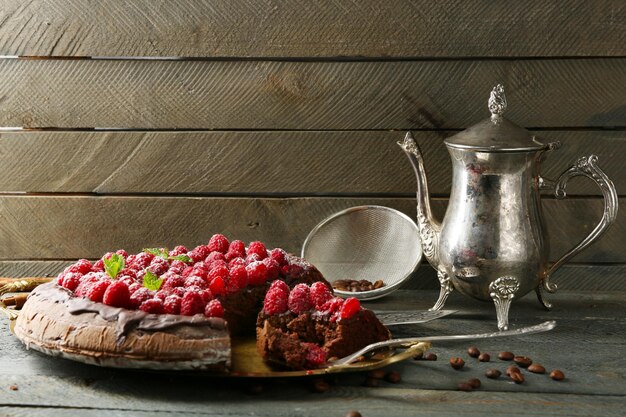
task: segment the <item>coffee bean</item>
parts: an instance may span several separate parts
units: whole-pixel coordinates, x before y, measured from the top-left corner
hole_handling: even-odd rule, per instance
[[[399,372],[395,371],[391,371],[385,375],[385,380],[391,383],[399,383],[401,380],[401,375]]]
[[[528,367],[528,371],[535,373],[542,374],[546,373],[545,372],[545,368],[541,365],[536,363],[534,363],[529,366]]]
[[[372,378],[379,379],[380,379],[384,378],[386,373],[385,370],[381,369],[376,369],[378,370],[373,370],[368,373],[368,376]]]
[[[513,373],[520,373],[521,371],[517,366],[513,365],[512,365],[508,367],[506,371],[507,376],[509,376]]]
[[[515,355],[511,352],[507,351],[503,351],[498,354],[498,359],[508,361],[513,360],[513,359]]]
[[[379,380],[374,378],[368,377],[364,382],[364,386],[369,387],[378,387],[379,385]]]
[[[465,364],[464,360],[462,358],[456,357],[455,358],[451,358],[449,362],[452,367],[453,368],[457,370],[462,369]]]
[[[424,356],[424,360],[431,361],[436,361],[437,359],[437,355],[433,353],[428,353]]]
[[[491,368],[492,369],[487,369],[486,373],[485,371],[485,376],[486,376],[491,379],[496,379],[500,377],[501,376],[501,372],[499,370]]]
[[[554,380],[559,381],[563,380],[565,377],[564,373],[561,371],[557,369],[554,370],[550,372],[550,378]]]
[[[462,382],[457,385],[458,390],[468,392],[473,391],[473,389],[472,385],[467,382]]]
[[[350,410],[346,415],[346,417],[362,417],[361,413],[355,410]]]
[[[525,379],[522,373],[520,372],[512,372],[509,376],[516,384],[520,384],[524,382]]]
[[[477,358],[481,354],[478,348],[474,346],[472,346],[468,348],[467,352],[470,357]]]
[[[383,280],[378,280],[374,283],[364,279],[362,280],[337,280],[332,283],[333,288],[337,290],[351,292],[357,292],[370,291],[374,289],[382,288],[385,284]]]
[[[9,389],[13,391],[17,391],[18,390],[18,386],[16,385],[12,385],[8,387],[10,388]]]
[[[328,391],[330,388],[330,384],[326,381],[323,379],[315,379],[312,384],[312,388],[314,392],[320,393],[324,393]]]
[[[490,360],[490,355],[487,353],[482,353],[478,356],[478,360],[481,362],[489,362]]]
[[[532,364],[532,359],[528,357],[524,356],[515,356],[513,359],[514,362],[521,367],[526,368],[530,365]]]
[[[378,289],[383,287],[386,284],[381,280],[376,280],[374,284],[374,289]]]
[[[467,383],[468,383],[475,389],[479,388],[481,386],[481,382],[480,379],[476,378],[472,378],[467,381]]]

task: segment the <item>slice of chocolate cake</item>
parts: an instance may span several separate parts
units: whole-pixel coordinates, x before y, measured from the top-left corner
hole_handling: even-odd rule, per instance
[[[331,358],[342,358],[372,343],[390,339],[391,335],[387,328],[378,320],[372,311],[363,309],[356,298],[340,299],[333,296],[327,285],[323,283],[298,284],[291,290],[283,281],[274,281],[266,294],[263,309],[259,314],[257,320],[257,349],[264,359],[284,365],[292,369],[314,369],[322,366]]]

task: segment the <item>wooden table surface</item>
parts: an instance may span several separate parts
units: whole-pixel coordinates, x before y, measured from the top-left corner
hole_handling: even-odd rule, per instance
[[[624,357],[626,315],[624,307],[626,294],[621,292],[593,293],[563,292],[551,297],[556,307],[550,313],[542,309],[531,294],[514,303],[511,310],[511,324],[513,328],[552,319],[557,321],[557,328],[547,333],[503,339],[435,344],[431,351],[438,355],[438,361],[409,360],[388,368],[400,372],[402,379],[399,383],[380,382],[378,387],[364,386],[365,374],[344,374],[328,378],[330,389],[323,393],[314,392],[312,378],[260,380],[228,379],[105,369],[50,357],[28,350],[8,332],[8,320],[2,320],[0,326],[0,415],[91,416],[174,416],[189,415],[226,416],[243,415],[276,416],[300,415],[313,416],[343,416],[350,410],[359,410],[363,416],[420,415],[452,416],[463,415],[498,415],[623,416],[626,391]],[[445,307],[459,310],[456,314],[430,323],[393,329],[395,336],[470,333],[495,330],[495,314],[492,306],[453,294]],[[487,368],[505,370],[509,363],[497,359],[497,352],[507,350],[530,357],[550,370],[558,367],[567,377],[559,383],[546,376],[523,371],[527,381],[518,386],[504,376],[492,381],[483,376]],[[368,303],[369,307],[377,309],[425,309],[437,298],[434,291],[401,290],[381,300]],[[467,356],[466,350],[472,343],[492,356],[491,363],[481,363]],[[481,378],[482,386],[474,392],[461,392],[456,389],[458,382],[475,377]],[[464,370],[454,371],[447,362],[453,356],[461,356],[467,362]]]

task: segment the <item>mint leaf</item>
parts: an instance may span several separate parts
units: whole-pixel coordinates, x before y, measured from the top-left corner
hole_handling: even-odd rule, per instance
[[[176,260],[187,263],[191,261],[191,258],[185,254],[179,254],[181,255],[171,256],[168,258],[171,260]]]
[[[151,290],[158,291],[163,283],[163,279],[158,278],[154,273],[149,270],[146,270],[146,272],[143,278],[143,286],[148,289]]]
[[[118,273],[124,268],[124,259],[122,255],[117,254],[113,254],[109,259],[103,259],[105,271],[112,279],[116,278]]]
[[[162,258],[167,260],[168,258],[168,250],[165,248],[144,248],[143,251],[144,252],[152,254],[152,255],[162,257]]]

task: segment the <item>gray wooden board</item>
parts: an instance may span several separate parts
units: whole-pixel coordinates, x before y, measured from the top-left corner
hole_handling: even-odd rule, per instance
[[[559,291],[575,290],[580,291],[617,291],[626,292],[626,264],[597,264],[593,265],[581,264],[565,264],[553,276],[553,283],[558,284]],[[56,276],[66,267],[76,261],[76,258],[64,260],[8,260],[0,261],[0,277],[33,277]],[[439,283],[434,269],[428,263],[422,263],[402,286],[403,289],[412,290],[431,290],[439,288]]]
[[[402,193],[413,196],[417,185],[414,174],[404,154],[396,144],[405,134],[400,131],[366,131],[180,132],[125,132],[28,131],[24,132],[0,132],[0,191],[128,193],[243,193],[375,194]],[[534,131],[545,142],[559,141],[564,145],[557,151],[549,153],[542,167],[542,176],[553,179],[583,155],[598,154],[600,165],[622,194],[626,191],[626,171],[622,168],[626,155],[626,131],[569,130]],[[415,131],[414,135],[423,150],[431,193],[439,196],[450,192],[451,172],[449,156],[442,140],[456,132],[452,131]],[[601,190],[590,180],[574,180],[568,187],[568,195],[601,195]]]
[[[141,56],[246,57],[250,56],[291,57],[312,56],[316,57],[461,56],[623,56],[626,51],[626,32],[621,24],[626,18],[624,3],[618,0],[553,2],[533,0],[511,2],[494,2],[487,0],[433,2],[424,0],[410,2],[395,0],[382,2],[371,0],[359,2],[252,0],[221,2],[188,0],[173,2],[133,1],[119,0],[93,3],[77,0],[37,0],[24,3],[18,0],[3,1],[0,17],[0,53],[9,55],[100,56]]]
[[[6,319],[0,323],[0,377],[3,381],[1,406],[26,414],[24,406],[33,407],[36,416],[49,407],[78,415],[84,411],[86,415],[100,409],[118,412],[122,415],[129,411],[169,413],[173,412],[213,415],[344,415],[349,409],[358,409],[365,415],[414,415],[418,414],[451,415],[512,415],[622,415],[626,392],[625,371],[619,364],[626,340],[623,331],[626,320],[623,309],[624,293],[562,292],[554,296],[555,310],[547,312],[540,308],[533,296],[527,296],[514,302],[510,315],[513,328],[550,319],[557,320],[557,328],[548,333],[511,338],[435,344],[431,350],[440,358],[434,362],[407,360],[388,369],[400,371],[403,380],[399,384],[381,383],[378,388],[363,387],[364,374],[347,374],[331,378],[332,388],[325,394],[311,393],[311,380],[306,378],[250,381],[151,374],[100,368],[49,357],[27,350],[8,333]],[[456,294],[449,299],[446,307],[460,310],[455,315],[425,324],[393,330],[397,336],[467,333],[491,331],[495,329],[495,315],[492,305],[472,300]],[[491,381],[481,375],[488,366],[504,370],[510,363],[494,358],[501,349],[532,357],[548,369],[559,368],[566,373],[566,381],[554,382],[545,375],[536,375],[523,371],[527,382],[518,386],[504,377]],[[422,309],[429,306],[437,295],[434,291],[401,291],[366,305],[371,309]],[[481,388],[472,394],[455,391],[459,381],[478,376],[482,382]],[[492,362],[482,364],[468,357],[465,350],[470,344],[492,354]],[[454,371],[447,360],[454,356],[464,357],[467,366],[461,371]],[[251,395],[244,393],[249,383],[260,383],[265,387],[262,395]],[[17,392],[7,389],[12,384],[19,386]]]
[[[0,125],[17,127],[122,128],[295,129],[367,129],[464,128],[486,118],[488,93],[497,82],[506,85],[509,107],[506,116],[520,125],[528,127],[626,127],[626,58],[615,59],[479,60],[447,60],[364,62],[208,61],[113,60],[28,60],[0,59],[0,95],[2,102]]]
[[[41,259],[96,258],[113,249],[124,248],[129,251],[137,251],[144,247],[186,245],[191,247],[207,241],[212,234],[219,233],[246,241],[261,240],[271,247],[281,247],[298,254],[302,243],[313,227],[328,216],[345,208],[367,204],[388,206],[404,212],[412,218],[415,214],[415,198],[261,198],[175,197],[97,196],[46,196],[2,195],[0,200],[0,259]],[[553,250],[551,257],[555,259],[591,231],[601,216],[604,204],[600,199],[573,198],[565,200],[544,199],[543,208]],[[621,210],[616,222],[598,242],[572,260],[579,262],[626,262],[626,249],[623,243],[626,232],[626,210]],[[447,200],[437,197],[433,202],[433,211],[438,218],[442,217]]]

